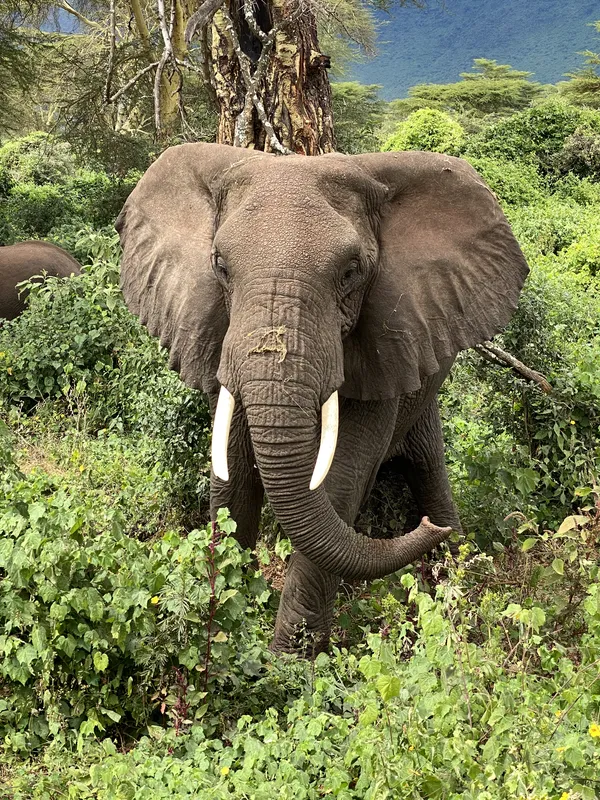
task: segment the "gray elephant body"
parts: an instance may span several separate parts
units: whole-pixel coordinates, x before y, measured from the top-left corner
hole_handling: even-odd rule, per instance
[[[16,288],[18,284],[43,273],[52,276],[64,277],[80,274],[81,270],[80,264],[67,252],[61,248],[51,243],[40,241],[25,241],[16,244],[0,247],[0,319],[15,319],[25,308],[25,295]]]
[[[130,197],[117,223],[124,250],[122,288],[128,305],[171,352],[171,364],[188,384],[206,391],[214,414],[220,389],[235,403],[227,454],[229,469],[226,481],[212,473],[211,510],[227,505],[238,524],[237,536],[244,546],[255,545],[264,490],[294,547],[277,619],[274,648],[297,650],[299,629],[315,637],[317,650],[327,643],[335,594],[341,577],[369,579],[393,572],[439,544],[459,522],[447,478],[436,395],[458,352],[492,336],[508,322],[527,272],[526,262],[493,195],[471,167],[459,159],[428,153],[367,154],[363,156],[277,157],[223,146],[196,144],[170,148],[150,169]],[[383,462],[390,460],[410,486],[420,513],[431,518],[408,535],[391,540],[372,540],[351,528]],[[337,449],[324,484],[311,491],[311,476],[319,448],[319,417],[335,391],[341,396]]]

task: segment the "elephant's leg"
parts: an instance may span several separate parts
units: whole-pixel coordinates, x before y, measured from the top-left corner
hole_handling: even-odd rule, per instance
[[[338,442],[333,463],[325,484],[334,509],[347,524],[353,524],[363,500],[371,489],[379,467],[387,452],[393,433],[397,415],[398,400],[362,403],[345,399],[341,403]],[[278,612],[272,649],[276,651],[297,652],[310,657],[327,648],[331,629],[334,602],[341,578],[319,568],[297,550],[290,559]]]
[[[461,531],[460,520],[452,496],[445,461],[443,436],[437,400],[433,400],[404,437],[399,453],[393,460],[393,464],[404,477],[408,484],[417,506],[419,517],[428,516],[433,523],[440,526],[450,526],[455,530]]]
[[[228,459],[229,481],[225,482],[211,473],[211,487],[210,504],[211,518],[216,520],[216,513],[219,508],[226,507],[237,524],[236,538],[244,548],[254,549],[257,539],[264,494],[258,471],[256,467],[245,415],[242,408],[238,406],[234,412],[228,448]],[[211,406],[214,411],[215,398],[211,397]]]

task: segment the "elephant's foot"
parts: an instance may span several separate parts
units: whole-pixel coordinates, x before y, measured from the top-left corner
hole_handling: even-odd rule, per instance
[[[296,551],[290,558],[276,622],[274,638],[270,648],[275,652],[283,652],[294,653],[306,658],[313,658],[328,647],[333,615],[333,608],[340,578],[320,569],[300,553]]]

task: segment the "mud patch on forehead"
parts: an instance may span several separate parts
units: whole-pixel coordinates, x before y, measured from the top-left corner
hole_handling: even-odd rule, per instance
[[[258,329],[247,334],[248,339],[260,334],[259,341],[255,346],[248,350],[248,355],[269,352],[274,352],[279,353],[278,363],[282,363],[285,359],[287,355],[287,345],[284,337],[286,332],[286,326],[279,326],[270,329],[262,330]]]

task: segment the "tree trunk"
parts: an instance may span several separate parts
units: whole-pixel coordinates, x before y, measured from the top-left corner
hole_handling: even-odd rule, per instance
[[[238,0],[227,0],[222,10],[215,14],[212,27],[212,79],[219,107],[218,142],[263,150],[314,155],[333,151],[335,147],[331,106],[331,91],[326,69],[330,61],[319,50],[315,17],[308,4],[299,9],[298,0],[260,0],[253,6],[257,30],[252,32]]]

